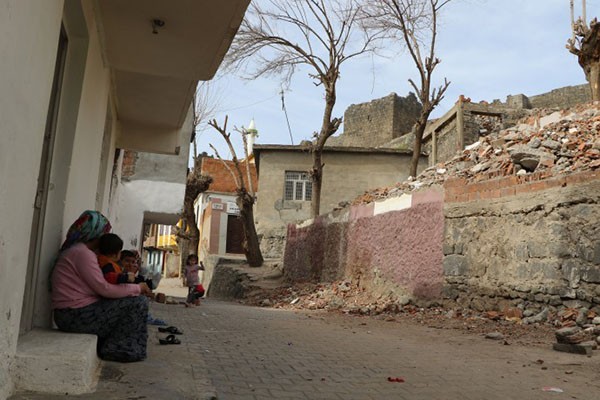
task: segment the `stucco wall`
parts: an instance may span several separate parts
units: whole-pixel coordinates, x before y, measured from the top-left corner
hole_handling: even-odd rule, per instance
[[[49,100],[62,12],[62,1],[5,0],[0,3],[0,52],[2,59],[0,66],[0,172],[0,280],[0,399],[6,398],[11,392],[13,384],[9,376],[9,367],[15,355],[27,267],[27,261],[34,199]]]
[[[140,248],[143,241],[141,235],[144,221],[144,213],[168,214],[175,215],[181,214],[184,200],[189,146],[189,134],[192,124],[193,114],[190,108],[183,126],[179,131],[180,140],[182,145],[179,155],[170,155],[137,153],[135,160],[135,165],[132,169],[133,173],[122,179],[117,185],[110,206],[110,218],[114,232],[121,236],[124,241],[126,248]],[[146,220],[150,223],[164,223],[160,221]]]
[[[71,2],[63,9],[63,1],[3,1],[0,7],[0,50],[3,60],[0,70],[0,191],[0,221],[0,308],[0,399],[6,398],[14,387],[8,375],[18,339],[20,319],[30,320],[23,315],[24,298],[33,298],[33,327],[50,327],[50,315],[48,284],[48,274],[67,227],[82,210],[95,208],[100,175],[99,170],[108,94],[110,89],[109,76],[102,59],[92,9],[90,3]],[[45,216],[40,225],[41,235],[38,271],[35,276],[27,276],[34,204],[55,65],[61,22],[64,24],[68,40],[63,79],[60,94],[60,106],[56,119],[56,138],[50,155],[51,163],[48,172],[48,187]],[[26,281],[34,286],[26,291]],[[114,137],[108,137],[109,147]]]
[[[314,223],[303,226],[289,225],[284,258],[284,273],[287,279],[294,281],[312,280],[329,281],[340,279],[352,279],[371,292],[396,298],[431,299],[440,297],[443,284],[442,265],[443,214],[442,193],[439,189],[431,189],[412,196],[405,196],[401,199],[393,198],[379,204],[354,207],[341,212],[319,217]]]
[[[140,248],[142,241],[141,235],[144,218],[144,212],[151,212],[171,214],[178,214],[181,212],[185,190],[185,184],[139,180],[124,182],[119,186],[118,202],[114,207],[116,211],[111,220],[113,227],[113,232],[117,234],[123,239],[125,248]]]
[[[48,289],[48,278],[51,266],[66,232],[71,223],[86,209],[95,209],[98,188],[106,183],[99,183],[100,162],[110,84],[108,69],[104,66],[93,12],[89,5],[80,9],[76,3],[68,3],[63,18],[69,40],[62,90],[60,96],[60,111],[58,117],[57,133],[53,151],[48,196],[42,234],[38,278],[34,287],[35,297],[34,325],[38,327],[51,327],[50,296]]]
[[[165,182],[180,183],[185,182],[188,162],[188,156],[189,146],[186,146],[179,156],[155,154],[150,153],[138,152],[135,164],[135,173],[127,179],[136,180],[161,181]]]
[[[285,171],[307,171],[313,163],[309,152],[273,151],[261,151],[260,157],[259,186],[255,217],[257,224],[257,232],[262,235],[261,246],[267,257],[276,257],[281,255],[287,223],[295,223],[310,218],[310,201],[283,201]],[[350,201],[368,189],[392,185],[407,178],[410,166],[410,154],[376,153],[325,152],[321,204],[321,213],[330,212],[343,201]],[[426,167],[426,159],[422,160],[421,168]]]

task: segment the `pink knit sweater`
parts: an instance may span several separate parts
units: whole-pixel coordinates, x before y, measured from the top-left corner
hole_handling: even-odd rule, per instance
[[[117,285],[107,282],[104,278],[98,263],[96,254],[83,243],[79,243],[64,251],[60,255],[52,275],[52,309],[75,308],[82,308],[103,298],[119,298],[140,295],[142,289],[136,284],[121,284]]]

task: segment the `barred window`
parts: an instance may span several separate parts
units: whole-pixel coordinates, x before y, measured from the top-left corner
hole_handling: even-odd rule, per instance
[[[306,172],[290,171],[286,171],[285,174],[284,200],[310,201],[312,198],[312,182],[308,173]]]

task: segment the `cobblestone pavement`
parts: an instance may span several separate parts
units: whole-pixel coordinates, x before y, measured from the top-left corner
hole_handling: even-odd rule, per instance
[[[600,399],[600,353],[590,357],[556,352],[546,348],[504,345],[500,342],[458,332],[383,321],[365,317],[356,317],[320,312],[298,312],[251,307],[230,303],[207,300],[199,307],[188,309],[179,306],[155,305],[156,314],[177,323],[184,330],[182,350],[191,358],[203,360],[206,371],[195,371],[209,380],[220,400],[257,399],[426,399],[430,400],[453,399]],[[388,377],[403,377],[404,383],[388,382]],[[555,387],[563,392],[544,391]]]

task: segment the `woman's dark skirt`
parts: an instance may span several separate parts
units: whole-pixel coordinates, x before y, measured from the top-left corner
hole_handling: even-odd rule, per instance
[[[98,336],[98,354],[100,358],[111,361],[126,362],[140,361],[146,358],[147,330],[148,299],[144,296],[116,299],[103,299],[84,307],[76,309],[54,309],[54,319],[59,329],[68,332],[94,334]]]

